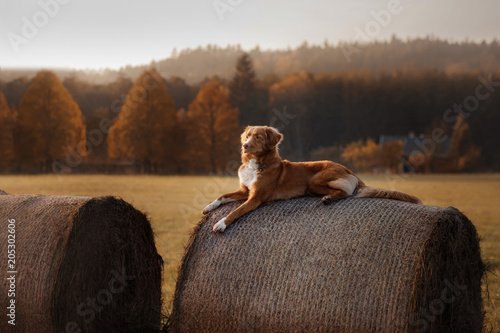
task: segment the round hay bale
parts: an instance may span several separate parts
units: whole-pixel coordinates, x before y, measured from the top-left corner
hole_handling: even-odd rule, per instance
[[[317,198],[299,198],[274,203],[251,212],[233,224],[222,234],[212,233],[212,226],[241,203],[232,203],[224,206],[203,219],[195,229],[188,244],[180,267],[170,323],[173,332],[438,332],[481,332],[483,325],[483,315],[481,285],[485,267],[481,259],[478,236],[472,223],[456,209],[416,205],[394,200],[349,198],[326,206],[321,204]]]
[[[124,201],[113,197],[92,198],[84,197],[29,195],[0,195],[0,219],[3,223],[0,229],[0,267],[2,274],[0,285],[2,292],[0,299],[3,318],[0,322],[0,332],[158,332],[161,324],[161,278],[163,262],[155,247],[154,236],[149,222],[145,215]],[[7,247],[10,230],[15,232],[15,252],[15,262],[12,267],[7,266]],[[7,308],[15,300],[15,326],[5,321]],[[15,295],[8,295],[7,290],[14,286]],[[15,278],[10,280],[4,279],[4,273]]]

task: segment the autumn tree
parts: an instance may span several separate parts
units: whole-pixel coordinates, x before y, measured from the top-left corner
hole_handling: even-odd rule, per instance
[[[82,162],[82,157],[86,152],[86,143],[84,119],[78,106],[57,76],[52,71],[41,71],[36,75],[20,102],[15,137],[17,155],[20,162],[25,165],[37,165],[40,172],[48,172],[55,169],[56,164],[71,168],[76,166]]]
[[[451,164],[448,171],[457,172],[472,171],[480,164],[481,152],[480,148],[472,144],[470,136],[470,127],[462,115],[459,115],[453,128],[452,136],[449,155]]]
[[[161,170],[170,170],[175,161],[177,151],[175,143],[176,109],[174,101],[169,94],[163,79],[154,68],[144,72],[134,83],[127,96],[124,104],[109,131],[107,142],[109,159],[116,161],[132,161],[138,163],[141,167],[142,172],[157,172]]]
[[[381,165],[381,153],[380,146],[372,139],[367,139],[365,143],[361,140],[351,143],[346,146],[342,154],[342,159],[350,166],[356,171],[361,172],[368,172],[372,171],[372,169]]]
[[[382,145],[381,150],[381,160],[382,164],[385,168],[393,173],[397,173],[399,171],[398,169],[401,164],[401,159],[403,155],[403,149],[404,145],[402,141],[390,141],[392,142],[387,142]]]
[[[0,169],[4,169],[13,166],[15,161],[14,138],[14,127],[16,115],[14,111],[9,108],[2,92],[0,92]]]
[[[236,63],[236,71],[229,85],[230,95],[230,100],[233,106],[237,107],[239,109],[240,123],[245,125],[250,124],[254,124],[259,117],[257,103],[258,102],[256,84],[256,76],[249,53],[245,53],[239,57]]]
[[[187,114],[190,130],[188,133],[189,153],[191,160],[191,167],[198,171],[210,171],[213,173],[220,171],[225,171],[229,161],[238,159],[238,148],[240,129],[238,122],[238,109],[231,106],[228,94],[228,89],[222,86],[217,81],[212,81],[201,88],[195,99],[189,106]]]

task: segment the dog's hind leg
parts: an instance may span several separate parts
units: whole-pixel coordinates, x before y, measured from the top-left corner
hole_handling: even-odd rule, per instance
[[[324,204],[328,204],[334,201],[340,200],[345,198],[349,196],[345,191],[337,189],[331,189],[331,192],[323,197],[320,201]]]
[[[329,193],[322,198],[321,202],[327,204],[337,200],[339,200],[353,195],[360,183],[360,181],[355,175],[349,174],[344,177],[338,178],[334,180],[327,182],[328,187],[331,188],[332,193]]]
[[[333,188],[328,185],[311,184],[309,188],[309,192],[312,194],[322,196],[321,202],[325,204],[331,203],[331,202],[345,198],[349,196],[344,190],[338,189]]]

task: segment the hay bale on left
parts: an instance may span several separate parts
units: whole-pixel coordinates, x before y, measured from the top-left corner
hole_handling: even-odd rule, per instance
[[[1,193],[0,198],[0,253],[1,289],[0,304],[3,318],[0,322],[0,332],[159,332],[161,323],[161,282],[163,261],[156,248],[152,228],[146,216],[124,201],[113,197],[85,197],[30,195],[9,195]]]

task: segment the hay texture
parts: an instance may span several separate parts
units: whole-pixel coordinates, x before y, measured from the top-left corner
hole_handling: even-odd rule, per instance
[[[188,244],[180,268],[170,324],[173,332],[459,332],[481,332],[483,324],[481,284],[485,268],[481,259],[478,236],[472,223],[456,209],[425,206],[384,199],[362,199],[350,198],[325,206],[316,198],[299,198],[274,203],[251,212],[234,223],[222,235],[211,232],[213,225],[241,203],[232,203],[224,206],[203,219],[195,229]]]
[[[146,216],[122,200],[112,197],[93,198],[81,197],[31,195],[0,195],[0,219],[2,223],[0,230],[0,268],[2,276],[0,287],[2,293],[0,300],[1,315],[0,332],[158,332],[161,318],[161,278],[163,263],[156,249],[152,229]],[[7,271],[7,223],[8,219],[15,219],[15,249],[16,253],[15,272],[15,327],[6,322],[6,309],[11,298],[6,294],[10,284],[4,277]]]

